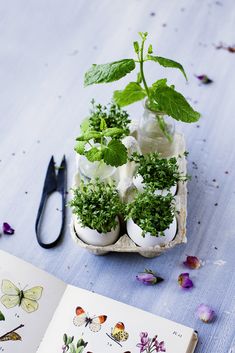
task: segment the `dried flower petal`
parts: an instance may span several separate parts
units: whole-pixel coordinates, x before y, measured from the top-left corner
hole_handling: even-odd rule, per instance
[[[179,285],[183,288],[184,288],[188,289],[193,287],[193,283],[191,279],[189,277],[189,273],[183,273],[179,275],[178,280]]]
[[[201,265],[201,263],[199,259],[195,256],[187,256],[186,261],[183,262],[183,264],[187,267],[191,269],[199,269]]]
[[[235,45],[231,46],[228,46],[222,43],[221,43],[215,47],[217,48],[215,49],[222,49],[226,50],[231,53],[235,53]]]
[[[207,75],[203,74],[204,75],[195,76],[204,84],[209,84],[213,82],[214,81],[210,79]]]
[[[139,273],[136,277],[136,279],[146,285],[154,285],[163,281],[163,278],[159,277],[152,271],[148,269],[145,269],[145,271],[141,273]]]
[[[15,231],[8,223],[4,222],[3,225],[3,233],[9,235],[15,234],[14,233]]]
[[[206,323],[212,322],[215,316],[215,312],[208,306],[204,304],[200,304],[196,310],[196,314],[199,318],[202,321]]]

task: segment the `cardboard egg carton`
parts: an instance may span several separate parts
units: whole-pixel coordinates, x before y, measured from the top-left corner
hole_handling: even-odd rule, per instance
[[[177,231],[173,240],[164,245],[157,245],[153,247],[144,248],[135,244],[126,233],[125,224],[122,224],[121,229],[120,236],[116,243],[106,246],[95,246],[87,244],[81,240],[75,230],[74,223],[75,215],[72,216],[70,227],[72,237],[76,244],[96,255],[104,255],[110,252],[117,252],[138,253],[143,256],[149,258],[155,257],[160,255],[164,252],[182,243],[187,243],[186,232],[187,204],[187,182],[179,182],[178,185],[175,197],[177,226]],[[172,156],[178,157],[179,171],[185,175],[187,174],[186,163],[186,159],[184,153],[186,151],[185,146],[185,140],[183,134],[176,133],[173,144],[174,144],[173,149],[174,152]],[[80,180],[78,173],[74,177],[73,187],[79,187]],[[179,159],[178,156],[182,156]]]

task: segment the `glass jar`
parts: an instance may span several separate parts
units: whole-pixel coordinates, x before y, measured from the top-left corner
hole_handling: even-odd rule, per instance
[[[78,165],[78,169],[80,176],[81,179],[86,182],[87,181],[98,178],[102,181],[108,182],[116,179],[116,167],[115,167],[108,165],[102,161],[99,161],[91,162],[83,155],[79,157]]]
[[[171,156],[174,152],[174,141],[175,127],[174,120],[170,117],[161,112],[152,111],[148,109],[145,102],[143,117],[139,120],[138,133],[138,140],[142,153],[145,154],[151,152],[156,152],[160,153],[164,157]],[[164,128],[165,132],[162,132]]]

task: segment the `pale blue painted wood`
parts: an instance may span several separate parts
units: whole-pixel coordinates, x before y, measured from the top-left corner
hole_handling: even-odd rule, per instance
[[[197,353],[217,353],[234,352],[235,320],[235,246],[234,242],[235,230],[234,212],[235,208],[235,170],[234,133],[235,129],[234,108],[235,55],[223,50],[216,50],[214,45],[222,41],[230,45],[234,44],[235,9],[233,0],[215,1],[192,0],[164,1],[136,0],[64,1],[60,0],[20,1],[13,0],[0,3],[0,136],[1,140],[0,159],[1,186],[0,191],[0,222],[7,221],[15,227],[17,233],[13,237],[0,236],[0,247],[46,270],[67,282],[105,295],[196,328],[200,338]],[[195,106],[204,115],[198,125],[178,126],[186,135],[188,148],[190,152],[188,168],[193,180],[189,183],[188,214],[188,243],[178,247],[156,259],[145,259],[138,255],[113,254],[103,257],[96,257],[75,246],[69,235],[69,210],[66,232],[63,243],[55,249],[45,251],[37,245],[34,232],[34,223],[46,168],[51,154],[55,154],[58,164],[64,152],[68,158],[70,181],[75,168],[73,147],[81,119],[88,113],[88,104],[93,96],[102,102],[107,102],[114,88],[124,86],[126,80],[112,85],[83,88],[83,73],[93,62],[100,63],[132,55],[131,43],[139,30],[150,31],[152,43],[158,46],[159,54],[183,62],[190,81],[186,85],[180,73],[169,70],[166,77],[190,98]],[[177,284],[177,275],[185,270],[181,264],[187,254],[198,255],[205,263],[199,271],[190,271],[196,287],[189,292],[182,291]],[[157,287],[144,287],[135,281],[136,273],[150,267],[166,279]],[[217,320],[211,325],[202,324],[194,316],[195,309],[201,302],[212,305],[217,313]],[[206,74],[215,81],[211,86],[200,86],[193,74]],[[154,79],[162,76],[163,71],[156,66],[150,65],[148,74]],[[141,105],[130,108],[133,117],[140,117]],[[51,214],[52,222],[56,223],[57,215]]]

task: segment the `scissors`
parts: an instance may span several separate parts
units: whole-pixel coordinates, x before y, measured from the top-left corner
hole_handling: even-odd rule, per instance
[[[65,220],[66,193],[67,168],[66,159],[64,155],[56,176],[54,157],[52,156],[49,163],[47,170],[45,179],[41,198],[38,211],[35,225],[36,237],[38,242],[41,247],[48,249],[53,247],[57,245],[60,240],[62,236]],[[44,208],[48,198],[55,191],[60,192],[62,199],[62,219],[61,226],[59,234],[55,240],[50,243],[46,243],[42,241],[41,236],[40,229],[40,225],[42,218]]]

